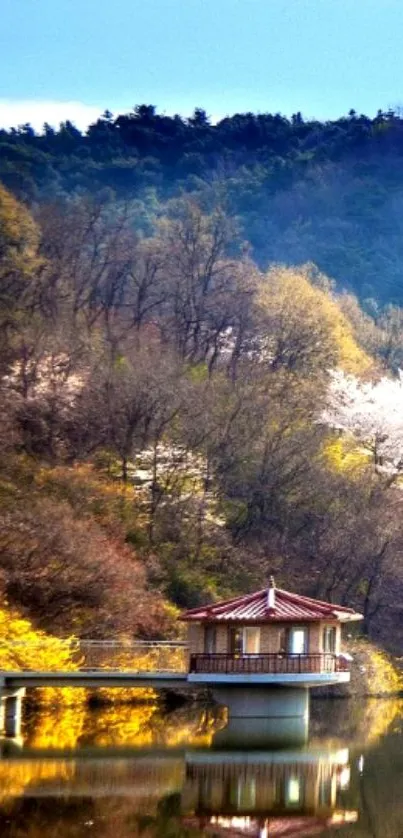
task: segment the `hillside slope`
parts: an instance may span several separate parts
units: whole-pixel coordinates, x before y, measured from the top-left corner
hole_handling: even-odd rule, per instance
[[[307,120],[298,112],[289,119],[280,114],[234,114],[212,125],[203,109],[197,109],[189,119],[158,114],[152,105],[138,105],[131,113],[114,116],[107,112],[83,134],[67,121],[57,130],[45,125],[44,133],[37,136],[29,124],[0,133],[0,179],[20,197],[32,203],[71,194],[98,194],[112,189],[118,200],[137,200],[138,223],[148,232],[153,215],[169,199],[187,193],[201,201],[207,211],[220,205],[239,221],[243,237],[251,244],[253,257],[264,270],[273,261],[289,265],[314,262],[320,270],[336,280],[339,290],[347,288],[363,300],[374,299],[378,304],[403,303],[402,256],[402,223],[403,181],[401,164],[403,147],[403,120],[400,113],[379,111],[373,119],[354,111],[331,122]]]
[[[403,353],[403,314],[397,306],[375,319],[363,311],[354,295],[339,294],[333,283],[312,264],[289,267],[278,264],[263,272],[244,247],[231,218],[220,208],[208,213],[196,202],[185,197],[169,206],[146,237],[138,230],[137,209],[109,198],[73,197],[40,203],[33,214],[7,190],[0,187],[0,466],[0,595],[41,629],[84,636],[171,636],[178,632],[174,610],[264,585],[272,572],[284,586],[355,607],[364,614],[364,631],[397,651],[403,647],[399,603],[403,594],[401,473],[403,460],[403,427],[398,410],[380,410],[375,422],[360,420],[363,405],[371,413],[374,391],[401,398],[401,382],[394,375]],[[334,390],[335,381],[356,395],[348,421],[339,422]]]

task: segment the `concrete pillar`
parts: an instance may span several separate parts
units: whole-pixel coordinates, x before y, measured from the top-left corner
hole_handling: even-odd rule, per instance
[[[309,717],[309,693],[307,688],[287,688],[251,685],[240,686],[222,684],[214,687],[213,695],[216,702],[228,708],[229,717],[251,718],[278,718]]]
[[[22,715],[22,700],[25,695],[25,689],[10,689],[6,688],[1,690],[0,695],[0,730],[8,737],[16,738],[21,735]]]
[[[249,747],[253,748],[302,746],[308,740],[309,714],[309,691],[305,688],[279,688],[251,686],[239,687],[223,685],[214,688],[213,695],[215,700],[228,708],[228,725],[214,736],[213,746],[221,748],[229,747]]]

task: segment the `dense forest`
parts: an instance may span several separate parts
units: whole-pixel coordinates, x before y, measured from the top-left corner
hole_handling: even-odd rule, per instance
[[[305,120],[299,112],[289,119],[280,114],[236,114],[212,125],[203,109],[196,109],[190,118],[160,115],[152,105],[139,105],[132,112],[115,117],[108,111],[83,133],[67,121],[57,130],[48,125],[37,135],[29,124],[8,131],[0,130],[0,180],[20,198],[30,202],[73,194],[98,194],[112,189],[119,200],[138,200],[138,222],[150,233],[150,220],[160,204],[186,193],[195,197],[208,213],[219,203],[230,217],[237,217],[243,239],[250,244],[252,257],[263,270],[273,261],[290,265],[314,262],[322,272],[336,280],[338,287],[352,291],[365,304],[403,303],[402,263],[403,149],[403,118],[398,111],[379,112],[374,119],[353,111],[338,120],[326,122]]]
[[[403,628],[399,604],[403,591],[403,382],[399,372],[403,364],[403,288],[400,276],[400,139],[403,123],[395,113],[380,114],[373,120],[353,114],[334,123],[307,123],[300,117],[237,115],[212,126],[201,109],[189,120],[159,116],[151,106],[114,120],[108,112],[83,134],[67,123],[38,135],[28,126],[0,134],[0,351],[0,592],[6,605],[41,630],[64,636],[177,636],[176,609],[264,585],[272,572],[280,584],[358,608],[364,615],[364,632],[401,652]]]

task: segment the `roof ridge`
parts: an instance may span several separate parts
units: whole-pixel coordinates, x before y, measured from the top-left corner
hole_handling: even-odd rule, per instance
[[[210,611],[215,608],[223,608],[235,604],[240,600],[246,602],[267,592],[267,587],[258,591],[253,592],[249,594],[240,594],[235,597],[228,599],[206,604],[207,605],[200,605],[191,609],[186,610],[186,615],[190,615],[202,611]]]
[[[334,603],[317,599],[315,598],[278,588],[276,588],[276,592],[284,594],[289,597],[301,601],[312,604],[316,606],[322,606],[327,609],[338,611],[346,611],[354,613],[354,609],[347,606],[337,605]]]
[[[247,594],[241,594],[235,597],[187,610],[178,618],[184,620],[219,621],[229,619],[244,619],[245,613],[249,613],[250,619],[260,618],[266,620],[270,618],[281,620],[295,618],[311,620],[319,620],[329,618],[342,619],[359,619],[354,609],[317,599],[279,588],[275,589],[277,596],[274,608],[269,608],[268,595],[269,588],[266,587],[257,591]]]

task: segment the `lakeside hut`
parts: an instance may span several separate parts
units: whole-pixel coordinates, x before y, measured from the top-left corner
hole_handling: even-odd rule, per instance
[[[343,654],[341,646],[341,629],[344,624],[361,620],[362,616],[351,608],[315,599],[277,588],[272,577],[268,588],[249,594],[188,610],[180,618],[188,623],[189,674],[262,675],[340,674],[349,672],[349,655]],[[344,677],[331,680],[344,681],[348,679]]]

